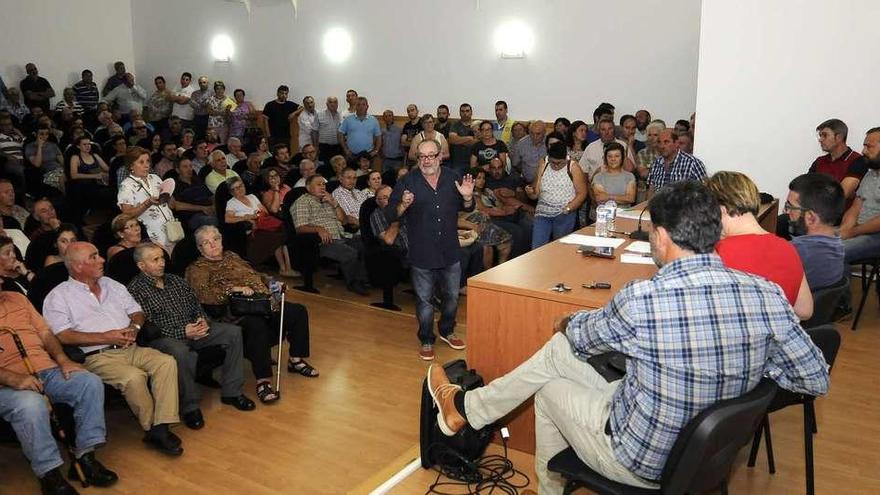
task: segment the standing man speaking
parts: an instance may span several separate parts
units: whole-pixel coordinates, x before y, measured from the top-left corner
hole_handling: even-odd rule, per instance
[[[434,360],[433,307],[431,303],[436,289],[441,301],[438,327],[440,338],[452,348],[458,350],[465,349],[465,342],[454,333],[455,320],[457,312],[461,269],[458,252],[460,247],[457,232],[458,211],[469,211],[473,209],[473,178],[468,174],[459,182],[459,175],[451,169],[441,167],[440,144],[433,140],[424,140],[417,147],[418,167],[399,180],[384,212],[389,223],[401,220],[408,234],[412,284],[416,294],[416,309],[419,325],[418,336],[421,343],[419,355],[424,360]]]

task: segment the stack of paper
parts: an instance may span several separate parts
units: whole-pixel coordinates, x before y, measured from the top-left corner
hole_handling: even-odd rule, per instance
[[[633,253],[642,254],[650,254],[651,250],[650,243],[645,241],[635,241],[625,247],[625,251]]]
[[[654,263],[653,259],[651,255],[647,255],[630,253],[623,253],[620,257],[621,263],[640,264],[644,264],[653,265]]]

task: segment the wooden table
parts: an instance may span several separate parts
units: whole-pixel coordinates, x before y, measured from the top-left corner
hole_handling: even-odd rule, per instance
[[[577,246],[555,241],[468,279],[467,332],[467,360],[469,367],[476,369],[487,382],[508,372],[533,355],[553,335],[553,323],[557,317],[579,310],[600,308],[605,305],[622,286],[633,280],[650,278],[656,271],[655,265],[627,264],[619,262],[620,255],[632,241],[626,236],[618,236],[628,239],[615,252],[615,259],[585,257],[577,252]],[[533,403],[530,399],[502,421],[509,427],[511,435],[509,441],[510,447],[534,454],[535,443]],[[775,232],[778,200],[761,208],[759,220],[766,230]],[[615,227],[617,231],[631,232],[636,229],[637,221],[618,217]],[[611,290],[584,289],[580,286],[589,280],[611,283]],[[573,290],[561,293],[548,289],[561,282]],[[592,226],[577,231],[583,234],[593,234]],[[649,229],[649,223],[643,221],[643,229]]]

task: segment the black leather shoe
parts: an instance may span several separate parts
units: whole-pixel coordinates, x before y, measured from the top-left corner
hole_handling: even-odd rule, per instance
[[[202,413],[199,408],[190,412],[183,414],[183,421],[186,426],[191,429],[196,430],[200,429],[204,427],[205,423]]]
[[[78,493],[63,477],[59,468],[55,468],[47,473],[39,479],[42,495],[77,495]]]
[[[88,484],[99,487],[107,487],[113,485],[118,479],[117,474],[103,466],[95,457],[94,452],[89,452],[78,459],[87,483]],[[71,465],[68,475],[68,478],[75,481],[81,481],[73,465]]]
[[[167,455],[178,456],[184,452],[181,446],[180,439],[174,435],[168,430],[167,425],[156,425],[144,435],[143,441],[149,445],[156,448]]]
[[[206,387],[214,389],[221,389],[222,385],[210,375],[203,376],[196,376],[195,382]]]
[[[236,397],[221,397],[221,401],[223,404],[232,405],[237,409],[241,411],[250,411],[255,409],[255,403],[243,394]]]

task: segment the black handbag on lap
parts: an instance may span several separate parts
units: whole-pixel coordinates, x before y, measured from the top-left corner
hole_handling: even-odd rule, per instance
[[[272,309],[270,296],[266,295],[256,294],[250,296],[246,296],[241,294],[231,294],[228,299],[229,303],[229,309],[231,314],[236,317],[247,316],[262,316],[267,317],[272,316]]]

